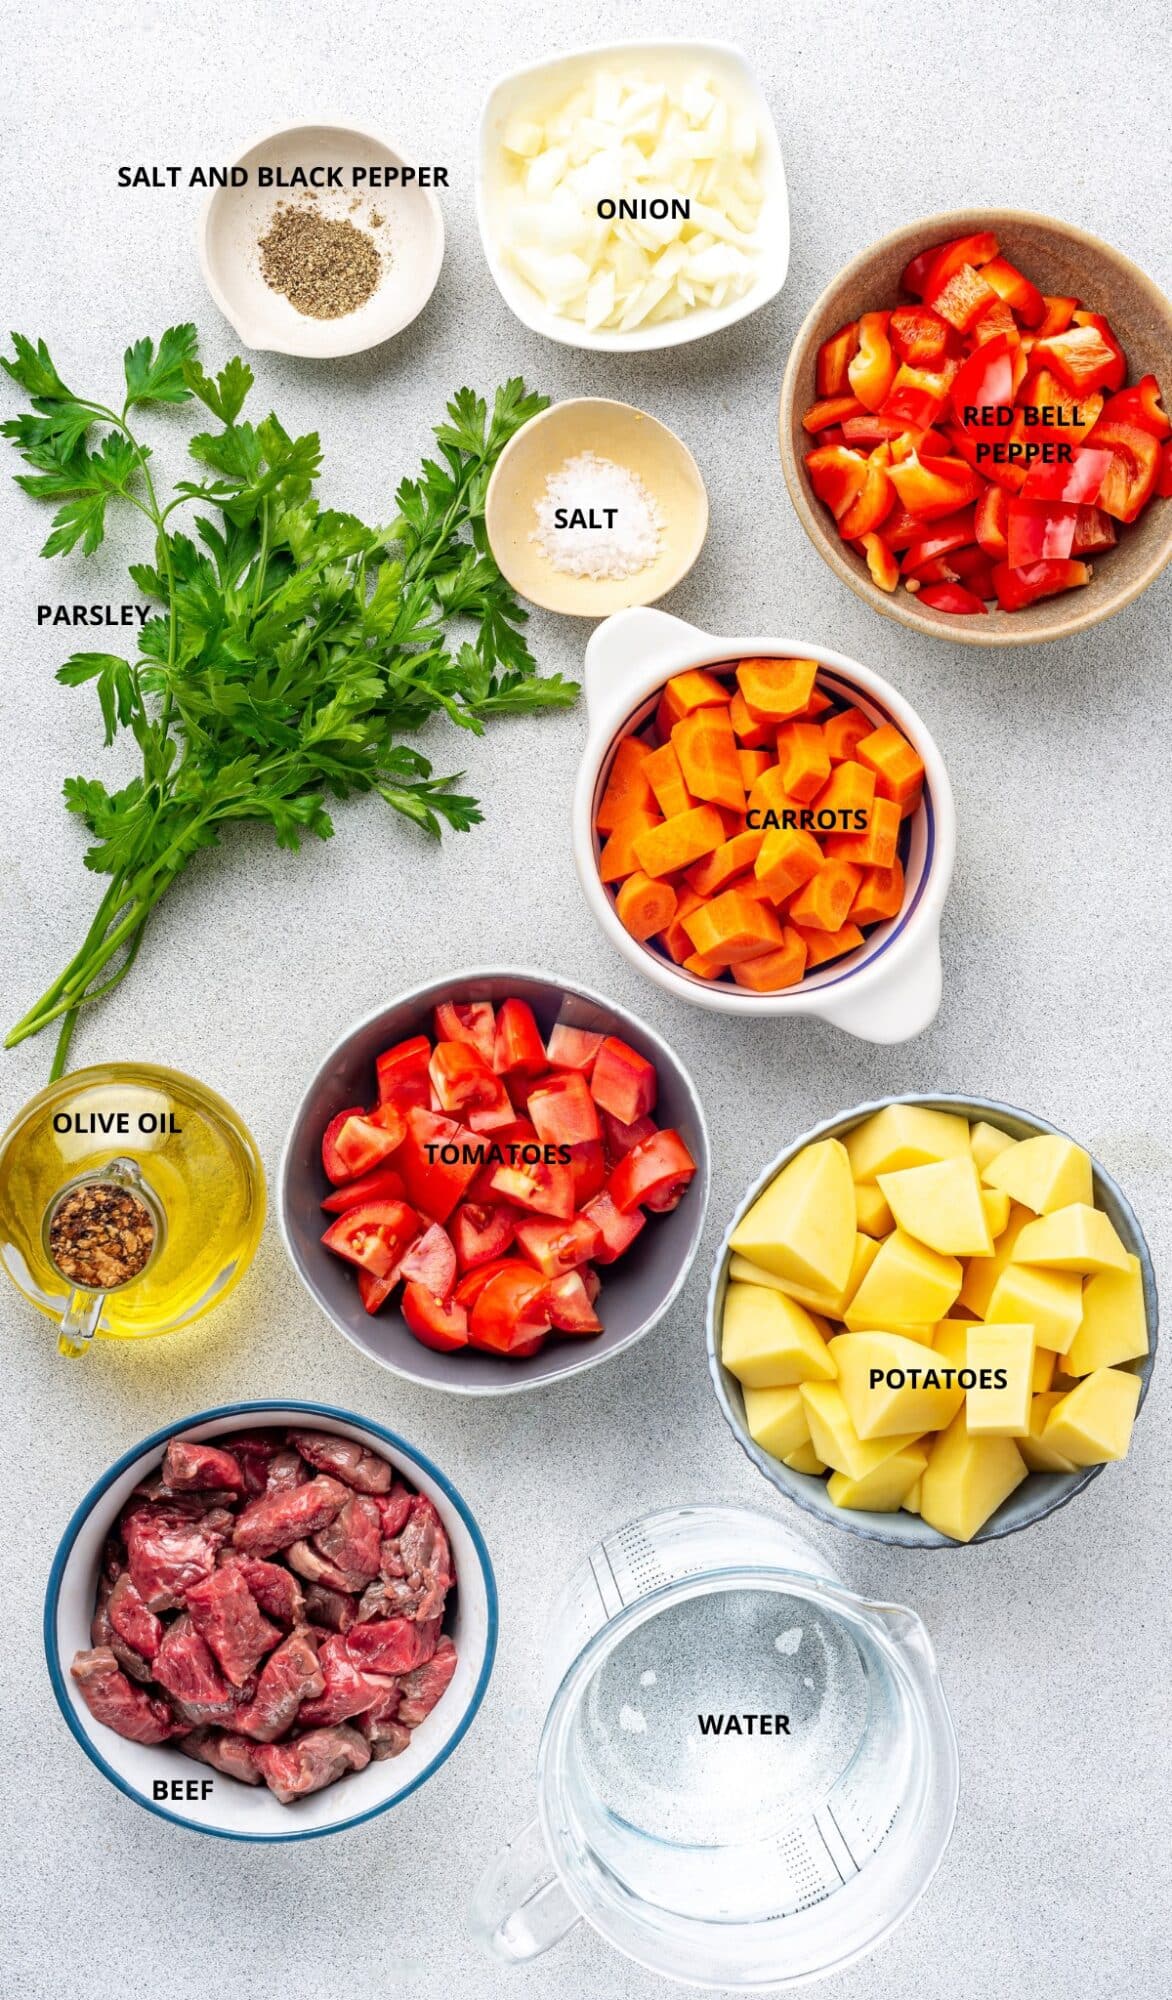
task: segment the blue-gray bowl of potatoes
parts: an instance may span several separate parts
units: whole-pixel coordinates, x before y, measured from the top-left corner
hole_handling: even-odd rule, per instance
[[[997,1102],[937,1095],[890,1098],[854,1108],[804,1134],[783,1150],[748,1191],[721,1244],[708,1294],[709,1368],[725,1418],[759,1471],[803,1510],[867,1539],[914,1547],[953,1547],[1003,1536],[1030,1525],[1074,1498],[1107,1463],[1123,1458],[1150,1379],[1157,1342],[1157,1295],[1150,1253],[1136,1216],[1114,1179],[1074,1140],[1039,1117]]]

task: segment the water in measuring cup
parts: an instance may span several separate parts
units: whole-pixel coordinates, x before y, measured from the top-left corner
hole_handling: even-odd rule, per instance
[[[603,1870],[640,1899],[681,1914],[746,1921],[808,1906],[837,1889],[860,1864],[859,1816],[852,1808],[852,1782],[860,1768],[880,1769],[885,1758],[874,1733],[885,1703],[851,1627],[805,1599],[773,1591],[738,1589],[700,1595],[666,1609],[630,1634],[603,1662],[583,1698],[571,1755],[577,1767],[573,1789],[585,1839]],[[866,1802],[862,1818],[877,1827],[881,1816]]]

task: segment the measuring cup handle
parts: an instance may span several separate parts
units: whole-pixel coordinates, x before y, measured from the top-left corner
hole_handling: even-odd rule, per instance
[[[74,1358],[85,1354],[94,1337],[106,1300],[106,1293],[77,1289],[71,1292],[59,1325],[58,1350],[63,1356]]]
[[[471,1932],[483,1950],[500,1962],[515,1965],[536,1958],[562,1939],[579,1920],[579,1913],[554,1870],[537,1820],[533,1820],[498,1853],[486,1870],[473,1897],[470,1913]]]

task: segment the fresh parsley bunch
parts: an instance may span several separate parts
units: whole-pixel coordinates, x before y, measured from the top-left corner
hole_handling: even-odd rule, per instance
[[[439,455],[397,490],[398,517],[385,529],[319,506],[312,492],[322,464],[318,435],[291,438],[272,413],[255,425],[240,414],[255,378],[238,357],[211,379],[196,360],[197,330],[188,323],[127,349],[122,411],[77,396],[61,380],[45,345],[14,334],[15,357],[1,362],[33,407],[0,426],[31,470],[16,477],[27,493],[59,503],[43,556],[97,549],[111,499],[130,504],[151,524],[151,561],[130,565],[136,587],[160,607],[140,633],[137,658],[77,652],[58,671],[65,685],[95,684],[109,745],[119,730],[131,730],[141,751],[142,773],[115,793],[96,778],[68,778],[64,798],[94,836],[84,861],[110,882],[81,950],[7,1037],[7,1047],[61,1022],[52,1075],[62,1073],[78,1008],[107,994],[130,969],[151,911],[189,862],[234,819],[267,821],[280,845],[296,849],[304,834],[332,835],[328,801],[372,790],[435,837],[442,822],[464,831],[482,818],[478,805],[404,740],[437,711],[478,735],[489,716],[568,706],[579,690],[560,676],[541,677],[523,636],[525,616],[488,550],[482,510],[491,470],[508,440],[547,403],[516,378],[497,390],[492,410],[468,388],[458,391],[435,433]],[[163,504],[149,451],[130,424],[138,411],[195,397],[221,425],[189,439],[199,477],[180,481]],[[447,627],[468,620],[469,638],[451,651]],[[172,524],[179,510],[195,505],[191,534]]]

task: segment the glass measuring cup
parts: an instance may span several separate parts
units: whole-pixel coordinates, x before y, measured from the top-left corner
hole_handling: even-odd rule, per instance
[[[552,1614],[548,1666],[553,1692],[538,1759],[538,1816],[492,1861],[472,1901],[473,1934],[498,1961],[520,1965],[552,1946],[584,1916],[616,1947],[652,1971],[686,1983],[750,1989],[795,1985],[839,1969],[872,1948],[909,1912],[938,1866],[952,1830],[958,1792],[957,1747],[930,1643],[919,1618],[902,1607],[867,1602],[844,1587],[821,1554],[792,1530],[749,1508],[702,1504],[648,1515],[601,1542],[575,1573]]]

